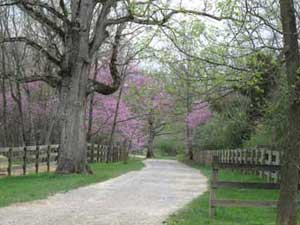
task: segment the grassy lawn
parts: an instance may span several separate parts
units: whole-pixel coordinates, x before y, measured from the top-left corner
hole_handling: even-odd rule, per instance
[[[182,210],[179,211],[168,219],[165,224],[170,225],[243,225],[275,225],[276,215],[276,209],[264,208],[217,208],[217,214],[214,220],[210,220],[208,212],[209,200],[209,191],[193,201]],[[257,200],[278,200],[278,191],[268,190],[256,190],[234,189],[217,190],[217,199],[234,199]],[[220,170],[220,175],[219,173],[220,180],[250,182],[255,182],[263,181],[262,179],[255,176],[242,174],[236,171],[234,173],[230,170]],[[193,167],[200,169],[203,174],[210,177],[211,173],[211,168],[200,166],[192,162],[184,162]]]
[[[91,184],[107,180],[133,170],[137,170],[141,169],[144,165],[141,159],[130,159],[126,165],[122,162],[109,164],[101,163],[91,165],[94,173],[93,175],[57,175],[53,173],[43,173],[36,175],[35,174],[24,176],[20,176],[1,178],[0,181],[0,207],[8,206],[13,203],[25,202],[45,198],[58,192],[64,192],[72,189]]]

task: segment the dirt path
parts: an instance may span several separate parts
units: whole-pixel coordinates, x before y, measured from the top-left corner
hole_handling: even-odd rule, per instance
[[[55,195],[45,200],[36,201],[29,203],[15,205],[0,209],[0,224],[3,225],[160,225],[168,216],[205,191],[207,187],[207,179],[196,170],[195,170],[175,161],[165,160],[145,160],[146,167],[142,171],[131,172],[114,179],[101,183],[81,188],[65,193]]]

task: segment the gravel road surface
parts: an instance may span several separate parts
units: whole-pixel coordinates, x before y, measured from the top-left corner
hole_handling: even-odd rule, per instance
[[[48,199],[13,205],[5,208],[0,208],[0,224],[3,225],[161,225],[167,217],[207,190],[207,179],[196,170],[176,161],[168,160],[145,160],[146,167],[139,171],[130,172],[126,174],[108,181],[73,190],[65,193],[57,194],[48,198]]]

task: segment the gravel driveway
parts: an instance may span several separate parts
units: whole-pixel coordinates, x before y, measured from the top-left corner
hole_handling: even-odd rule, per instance
[[[131,172],[108,181],[70,191],[66,193],[57,194],[46,199],[32,202],[14,205],[4,208],[0,208],[0,224],[3,225],[160,225],[169,215],[185,205],[194,198],[207,190],[207,179],[196,170],[188,167],[176,161],[166,160],[145,160],[146,167],[140,171]]]

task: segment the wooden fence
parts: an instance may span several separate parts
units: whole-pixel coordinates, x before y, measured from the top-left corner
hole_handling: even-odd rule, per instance
[[[41,167],[46,171],[50,173],[51,167],[56,167],[57,160],[59,156],[59,145],[41,145],[39,146],[10,147],[0,148],[0,154],[1,158],[0,165],[0,175],[6,175],[11,176],[15,170],[20,172],[17,174],[21,174],[26,175],[29,168],[39,174]],[[126,146],[114,145],[111,151],[112,152],[108,152],[108,146],[105,145],[89,144],[88,143],[87,154],[88,161],[92,163],[97,162],[115,162],[123,160],[127,160],[128,156],[128,150]]]
[[[221,188],[238,189],[258,189],[273,190],[280,189],[280,163],[282,155],[281,152],[264,148],[258,148],[256,149],[246,149],[211,151],[204,151],[200,154],[205,157],[201,159],[195,158],[196,161],[208,165],[206,164],[212,165],[212,173],[211,186],[209,210],[210,217],[213,218],[215,215],[217,207],[267,207],[276,208],[278,203],[277,201],[261,201],[229,199],[217,199],[216,195],[217,189]],[[259,175],[266,178],[267,182],[241,182],[223,181],[219,180],[219,169],[225,169],[238,170],[244,173]],[[197,157],[201,157],[198,154]]]
[[[280,165],[281,157],[281,152],[277,150],[273,150],[263,147],[265,148],[260,148],[238,149],[230,150],[198,151],[194,151],[194,161],[204,165],[208,165],[211,166],[213,161],[213,156],[218,156],[219,162],[226,165],[231,168],[239,170],[246,173],[252,173],[266,178],[270,182],[274,182],[274,183],[278,182],[280,178],[279,175],[279,171],[275,169],[271,170],[268,168],[273,168],[272,166]],[[264,165],[264,167],[259,167],[249,168],[245,167],[251,165]]]

